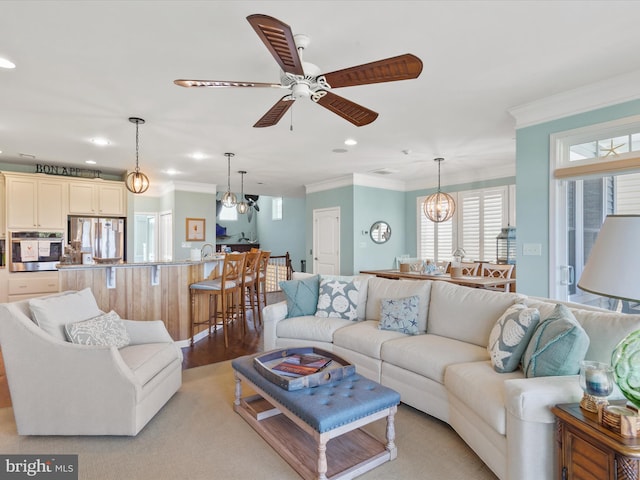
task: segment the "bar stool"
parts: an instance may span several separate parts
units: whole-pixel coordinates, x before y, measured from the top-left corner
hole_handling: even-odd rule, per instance
[[[242,282],[243,301],[242,308],[242,316],[246,322],[246,318],[247,302],[251,309],[254,328],[257,328],[256,319],[256,305],[259,309],[258,284],[258,270],[261,251],[259,250],[253,249],[246,254],[246,258],[244,272]]]
[[[221,276],[217,278],[204,280],[190,285],[192,313],[191,334],[191,346],[193,346],[196,326],[208,324],[208,335],[211,335],[212,320],[213,326],[222,325],[225,343],[225,347],[228,347],[228,324],[232,322],[241,308],[242,291],[242,277],[244,272],[246,257],[245,253],[225,254]],[[196,298],[197,294],[207,294],[209,311],[206,320],[199,320],[196,309]]]
[[[271,253],[270,251],[261,251],[257,271],[257,289],[256,293],[258,312],[258,317],[259,325],[262,325],[262,310],[267,304],[266,288],[267,270]],[[260,297],[262,297],[262,307],[260,303]]]

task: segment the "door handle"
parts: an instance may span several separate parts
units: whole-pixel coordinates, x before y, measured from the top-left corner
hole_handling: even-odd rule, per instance
[[[560,284],[564,286],[570,286],[574,284],[575,280],[575,272],[574,267],[570,265],[561,266],[562,272]]]

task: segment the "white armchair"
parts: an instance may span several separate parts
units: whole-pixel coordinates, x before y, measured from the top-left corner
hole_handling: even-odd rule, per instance
[[[18,433],[22,435],[136,435],[173,395],[180,388],[182,379],[182,352],[175,344],[161,321],[123,321],[130,343],[124,347],[71,344],[35,324],[29,300],[12,303],[0,304],[0,342]],[[58,300],[68,292],[44,298]],[[73,317],[72,308],[64,309]]]

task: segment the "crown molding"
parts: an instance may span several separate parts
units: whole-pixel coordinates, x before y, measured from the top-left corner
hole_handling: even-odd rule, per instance
[[[378,176],[354,173],[333,179],[305,185],[305,190],[307,194],[330,190],[347,186],[361,186],[384,189],[402,191],[406,190],[404,181],[385,178],[381,178]]]
[[[215,195],[217,192],[217,184],[191,182],[169,181],[170,182],[158,183],[151,183],[149,190],[144,194],[148,196],[159,197],[175,191],[180,191],[211,194]]]
[[[446,187],[449,186],[486,181],[508,177],[515,177],[516,173],[515,160],[512,165],[507,165],[500,167],[496,167],[489,169],[469,169],[453,173],[448,172],[445,179],[441,179],[441,187],[446,190]],[[427,178],[412,180],[406,183],[406,191],[412,191],[437,188],[437,177],[431,176]]]
[[[508,109],[509,113],[515,118],[517,129],[526,127],[613,105],[635,100],[640,98],[640,70],[639,70],[564,92]]]

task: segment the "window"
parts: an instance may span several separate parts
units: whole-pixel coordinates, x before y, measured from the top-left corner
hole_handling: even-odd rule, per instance
[[[283,200],[282,197],[273,197],[272,200],[272,220],[282,220],[283,216],[282,208],[283,204]]]
[[[219,220],[224,221],[237,221],[238,217],[236,216],[238,215],[237,211],[236,206],[230,207],[226,207],[222,206],[221,211],[219,216]]]
[[[451,260],[451,255],[454,249],[460,247],[465,250],[465,261],[479,261],[496,262],[496,239],[502,228],[509,224],[510,206],[509,199],[515,197],[512,187],[505,186],[499,187],[459,192],[453,195],[456,202],[456,212],[451,220],[443,223],[433,223],[424,216],[422,205],[426,197],[417,198],[418,252],[418,257],[434,259],[434,261]]]

